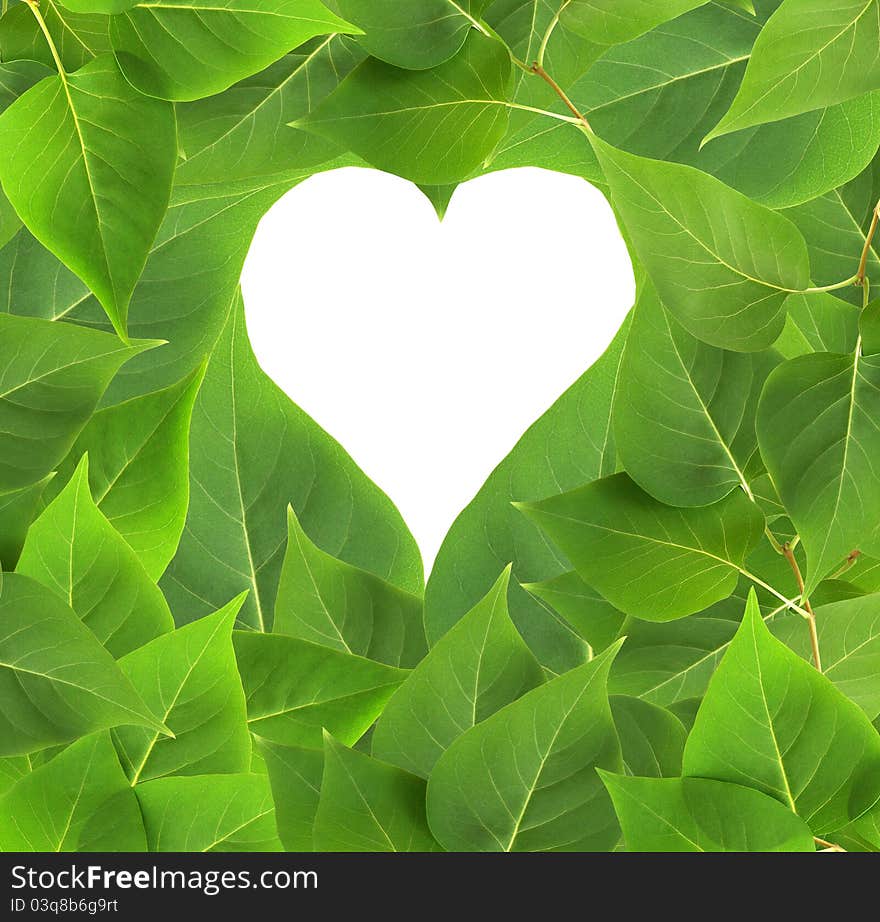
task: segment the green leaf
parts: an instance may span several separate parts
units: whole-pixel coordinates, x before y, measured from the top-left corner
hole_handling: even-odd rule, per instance
[[[293,183],[286,179],[282,182],[232,191],[221,189],[204,199],[200,194],[188,195],[169,210],[132,301],[129,316],[129,335],[166,340],[168,344],[153,359],[133,361],[114,381],[104,401],[106,406],[171,386],[200,367],[216,345],[233,308],[238,306],[240,276],[256,226],[267,210]],[[104,314],[95,300],[91,298],[69,313],[69,319],[88,326],[101,325]],[[200,272],[192,273],[192,266],[200,266]]]
[[[24,61],[13,61],[0,65],[0,112],[5,110],[33,85],[54,72],[36,61]],[[16,234],[22,225],[18,215],[4,193],[0,189],[0,248],[6,245]]]
[[[424,185],[445,185],[464,180],[486,160],[506,132],[508,121],[508,97],[511,91],[511,64],[508,49],[495,39],[473,31],[461,51],[453,59],[429,71],[406,71],[370,58],[345,79],[337,90],[307,116],[293,123],[293,127],[309,130],[335,141],[377,167]]]
[[[620,836],[609,800],[596,773],[596,767],[617,771],[622,767],[620,747],[607,698],[607,676],[619,644],[595,660],[558,677],[523,696],[459,737],[438,761],[428,781],[427,808],[430,828],[436,839],[449,851],[598,851],[610,849]]]
[[[709,135],[713,137],[763,123],[777,120],[844,101],[880,88],[880,69],[877,65],[876,50],[880,37],[880,4],[875,0],[845,0],[831,5],[827,0],[785,0],[764,27],[756,44],[740,90],[729,111]]]
[[[303,529],[292,508],[288,507],[288,542],[280,576],[273,629],[275,633],[287,635],[394,666],[412,667],[424,657],[427,648],[422,617],[423,602],[420,597],[403,591],[376,576],[325,553],[313,543]]]
[[[114,336],[70,325],[0,314],[0,341],[5,346],[0,362],[0,490],[9,491],[33,484],[46,477],[65,456],[116,372],[124,362],[156,344],[144,342],[127,345]]]
[[[831,352],[844,353],[854,351],[859,333],[859,309],[832,295],[831,294],[791,295],[786,302],[787,317],[785,330],[780,338],[774,345],[774,349],[788,359],[813,352]]]
[[[880,434],[876,422],[880,409],[880,361],[877,357],[818,353],[793,359],[776,369],[769,377],[758,408],[757,427],[762,457],[790,516],[803,541],[808,558],[807,591],[811,592],[819,580],[857,548],[869,554],[880,554],[880,524],[874,511],[880,501],[880,490],[875,471],[875,459],[880,448]]]
[[[817,286],[835,284],[854,275],[858,267],[859,254],[866,245],[867,232],[873,211],[880,196],[880,177],[874,164],[845,185],[802,205],[785,210],[784,214],[798,227],[808,244],[814,282]],[[874,246],[868,246],[867,274],[872,278],[877,278],[880,271],[880,261]],[[838,297],[849,301],[861,308],[863,291],[854,286],[837,292]]]
[[[368,54],[397,67],[418,70],[431,68],[441,64],[456,54],[464,43],[472,26],[482,30],[474,18],[486,0],[413,0],[403,5],[397,0],[328,0],[328,5],[346,19],[359,27],[364,33],[358,40]]]
[[[28,756],[16,756],[0,758],[0,797],[13,787],[16,783],[31,772],[32,767]]]
[[[388,700],[407,675],[406,671],[289,637],[237,631],[234,636],[236,656],[247,699],[247,712],[251,731],[260,738],[290,746],[321,747],[323,727],[345,744],[354,744],[376,720]]]
[[[0,799],[0,850],[14,852],[146,852],[144,827],[137,801],[121,767],[107,731],[79,739],[50,761],[26,775]]]
[[[541,667],[515,629],[507,610],[507,596],[510,574],[509,567],[501,576],[489,594],[442,637],[389,701],[380,717],[373,735],[372,755],[426,778],[444,751],[462,734],[526,692],[542,684],[544,679]]]
[[[126,11],[135,5],[136,0],[63,0],[63,6],[67,9],[77,12],[86,13],[92,12],[113,15]]]
[[[124,337],[130,298],[167,208],[177,151],[175,119],[172,106],[138,94],[121,75],[113,58],[105,55],[69,76],[62,72],[37,84],[0,116],[0,138],[9,154],[0,161],[0,180],[9,199],[30,231],[90,286],[99,299],[117,331]]]
[[[759,614],[756,598],[751,596],[740,628],[712,680],[685,748],[684,774],[743,784],[773,796],[803,818],[817,836],[832,832],[858,817],[880,797],[880,737],[860,708],[835,689],[831,682],[770,634]]]
[[[611,696],[610,701],[613,718],[620,741],[624,766],[628,774],[650,778],[676,777],[681,774],[682,757],[687,736],[687,732],[681,721],[668,710],[633,697],[625,696]]]
[[[286,55],[263,71],[236,84],[224,93],[177,107],[180,144],[186,158],[178,166],[175,179],[177,186],[223,184],[246,180],[264,182],[271,176],[309,168],[335,157],[340,152],[337,145],[307,132],[291,130],[286,124],[304,115],[331,92],[365,56],[346,36],[335,34],[318,40],[315,46]]]
[[[247,726],[245,699],[238,673],[232,644],[232,628],[244,598],[240,597],[214,614],[162,636],[120,660],[120,666],[144,698],[176,735],[175,739],[163,738],[156,733],[128,727],[117,730],[114,735],[121,760],[133,785],[170,775],[194,775],[243,772],[248,770],[251,758],[251,744]]]
[[[626,42],[688,11],[705,4],[708,0],[571,0],[562,4],[560,17],[563,25],[593,42],[603,45],[612,45]]]
[[[257,738],[259,751],[265,759],[275,805],[278,834],[287,851],[301,852],[314,850],[313,828],[320,795],[324,760],[322,749],[288,746]]]
[[[69,605],[115,658],[121,657],[174,628],[174,621],[164,597],[150,578],[134,552],[94,503],[90,490],[88,456],[84,455],[69,484],[45,510],[28,533],[17,571],[40,582],[54,592]]]
[[[746,574],[745,557],[763,536],[764,518],[740,491],[713,505],[683,510],[661,504],[638,488],[625,474],[619,474],[538,503],[519,504],[519,508],[551,538],[572,561],[582,578],[622,612],[650,621],[669,621],[697,612],[728,597],[735,589],[739,575]]]
[[[292,49],[319,35],[359,31],[330,12],[319,0],[264,0],[259,4],[238,0],[225,0],[220,5],[210,0],[152,0],[140,3],[111,20],[110,33],[112,43],[126,77],[135,88],[146,94],[177,101],[193,100],[220,93],[239,81],[264,69]]]
[[[28,529],[38,513],[44,491],[54,475],[50,475],[32,486],[0,494],[0,569],[14,569],[24,544]]]
[[[873,722],[880,714],[880,595],[872,594],[815,606],[819,643],[824,674],[845,695],[861,707]],[[770,626],[773,634],[808,661],[812,656],[808,627],[799,616],[791,615],[773,622]]]
[[[805,822],[771,798],[747,787],[701,778],[672,778],[664,779],[628,777],[601,772],[602,779],[610,793],[623,830],[628,850],[635,852],[816,852],[813,836]]]
[[[642,158],[615,149],[593,135],[589,136],[611,188],[613,205],[632,239],[633,245],[665,306],[689,332],[713,346],[738,351],[754,351],[770,346],[784,328],[784,301],[790,292],[804,290],[810,285],[810,265],[806,246],[797,228],[784,217],[752,201],[708,174],[687,166]]]
[[[544,582],[521,584],[523,588],[533,597],[548,606],[565,620],[579,636],[583,638],[594,652],[601,652],[619,637],[626,617],[591,587],[574,571],[569,571]]]
[[[100,411],[93,416],[80,434],[67,457],[58,467],[58,486],[70,477],[84,455],[89,454],[89,481],[95,501],[103,514],[134,550],[153,581],[161,576],[176,551],[184,527],[189,498],[189,432],[193,406],[204,376],[204,368],[199,368],[185,379],[166,388]],[[50,497],[56,492],[54,484],[47,493]]]
[[[459,516],[444,541],[430,575],[425,596],[425,621],[429,643],[434,644],[488,592],[501,570],[512,560],[514,580],[508,601],[513,622],[541,663],[558,673],[585,662],[589,650],[575,631],[517,584],[546,581],[571,570],[571,564],[547,542],[539,529],[511,507],[511,502],[537,498],[564,491],[615,471],[616,457],[611,426],[611,407],[618,379],[621,354],[629,326],[626,321],[606,353],[526,432],[510,454],[501,462],[474,499]]]
[[[709,3],[629,43],[610,49],[568,92],[579,108],[587,113],[595,131],[612,145],[639,156],[688,164],[709,173],[758,202],[773,208],[802,203],[841,185],[866,168],[880,144],[880,96],[872,94],[831,107],[739,132],[702,147],[702,140],[731,104],[760,29],[759,21]],[[570,148],[581,141],[562,124],[550,134],[566,134]],[[546,147],[548,129],[539,123],[541,135],[531,147]]]
[[[64,318],[92,296],[88,287],[35,239],[26,229],[22,229],[6,246],[0,249],[0,311],[16,315],[55,320]]]
[[[320,797],[314,824],[314,847],[319,852],[428,852],[440,850],[428,827],[425,802],[426,787],[425,780],[341,745],[329,735],[325,733],[324,766]]]
[[[108,33],[109,16],[93,13],[76,13],[66,9],[54,0],[41,0],[39,8],[63,66],[69,72],[79,69],[100,55],[111,50]],[[32,60],[54,69],[56,65],[49,46],[31,10],[25,2],[10,8],[0,21],[0,47],[5,61]]]
[[[872,356],[880,353],[880,300],[875,300],[868,304],[862,312],[859,319],[859,329],[861,337],[861,346],[863,355]]]
[[[136,793],[143,815],[148,845],[151,852],[271,852],[283,850],[275,825],[275,811],[268,779],[264,776],[251,774],[213,774],[204,776],[161,778],[137,786]]]
[[[709,346],[692,337],[664,308],[650,284],[645,285],[640,296],[625,349],[613,419],[615,439],[623,468],[641,487],[657,499],[674,506],[704,506],[722,499],[738,486],[750,490],[744,471],[757,446],[754,421],[758,397],[768,374],[779,359],[772,353],[735,353]]]
[[[358,469],[345,451],[296,406],[260,369],[247,338],[240,298],[213,353],[194,411],[191,432],[191,495],[187,523],[178,551],[161,583],[178,622],[196,619],[227,598],[248,589],[250,594],[240,614],[240,624],[269,631],[287,536],[286,506],[291,504],[311,538],[325,552],[381,577],[406,592],[420,593],[423,569],[417,546],[391,501]],[[218,430],[227,436],[218,441]]]
[[[73,611],[48,589],[21,575],[3,573],[0,577],[0,726],[0,755],[20,755],[68,742],[95,731],[124,724],[148,727],[158,735],[168,731],[156,718],[109,654]]]

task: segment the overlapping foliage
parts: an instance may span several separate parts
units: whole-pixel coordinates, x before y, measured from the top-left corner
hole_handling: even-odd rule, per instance
[[[880,850],[880,311],[869,290],[880,269],[874,246],[880,191],[880,2],[811,0],[593,0],[221,0],[2,0],[0,53],[0,850],[735,851]],[[347,165],[383,169],[413,181],[443,213],[457,185],[488,171],[530,165],[571,173],[600,187],[615,210],[638,277],[638,302],[608,351],[527,433],[453,525],[426,585],[418,549],[399,513],[337,443],[266,378],[249,345],[238,279],[256,222],[279,196],[313,174]],[[532,267],[571,273],[575,298],[587,283],[574,267]]]

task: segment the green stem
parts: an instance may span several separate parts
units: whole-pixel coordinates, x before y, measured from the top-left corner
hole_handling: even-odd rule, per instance
[[[39,9],[37,0],[23,0],[30,8],[37,21],[40,28],[47,42],[58,72],[62,79],[66,83],[66,72],[63,66],[59,53],[46,23]]]
[[[858,561],[861,555],[861,551],[855,550],[850,553],[842,565],[827,578],[833,580],[838,579],[851,569]]]
[[[812,287],[804,290],[800,293],[807,294],[812,294],[830,292],[842,289],[854,285],[859,284],[859,276],[855,275],[843,281],[826,286]]]
[[[490,34],[484,26],[476,19],[472,16],[461,6],[454,0],[448,0],[449,3],[466,19],[470,22],[472,26],[484,35],[488,37]]]
[[[565,1],[553,18],[542,40],[537,57],[537,64],[543,68],[546,53],[550,40],[560,22],[561,16],[564,11],[572,0],[565,0]]]

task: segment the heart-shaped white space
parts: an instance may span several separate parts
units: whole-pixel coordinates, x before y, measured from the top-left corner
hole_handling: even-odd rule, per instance
[[[454,519],[530,424],[602,354],[621,324],[634,298],[633,269],[610,208],[600,192],[579,178],[528,168],[487,175],[459,187],[441,224],[428,200],[412,185],[389,174],[353,168],[315,176],[282,197],[261,222],[245,266],[243,285],[250,337],[261,365],[286,393],[339,441],[397,504],[421,546],[427,570]]]

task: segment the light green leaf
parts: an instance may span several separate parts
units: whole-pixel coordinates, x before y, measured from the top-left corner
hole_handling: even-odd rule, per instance
[[[50,475],[32,486],[0,494],[0,569],[10,570],[14,569],[25,541],[27,531],[37,514],[45,490],[54,475]]]
[[[773,353],[735,353],[711,347],[692,337],[664,308],[649,282],[641,292],[625,349],[613,419],[615,439],[623,467],[639,485],[658,500],[676,506],[703,506],[718,501],[738,487],[749,490],[745,469],[757,447],[754,420],[758,398],[767,376],[780,359]]]
[[[322,749],[290,746],[257,738],[259,751],[265,759],[275,805],[278,834],[287,851],[301,852],[314,850],[313,827],[319,800],[324,760]]]
[[[561,0],[561,21],[563,25],[593,42],[603,45],[613,45],[629,41],[663,23],[704,4],[708,0]]]
[[[813,836],[805,822],[773,799],[750,788],[702,778],[672,778],[664,779],[628,777],[601,772],[602,779],[611,794],[629,852],[815,852]]]
[[[489,594],[443,636],[388,702],[375,728],[372,744],[372,755],[426,778],[444,751],[462,734],[526,692],[542,684],[544,677],[540,666],[515,629],[507,610],[507,596],[510,574],[509,567],[501,576]]]
[[[40,584],[17,574],[1,574],[0,579],[0,719],[0,755],[16,755],[29,753],[74,740],[91,732],[124,724],[148,727],[158,735],[168,731],[152,713],[110,655],[71,609]]]
[[[880,432],[876,421],[880,416],[880,360],[876,356],[844,355],[818,353],[793,359],[776,369],[768,380],[758,408],[757,429],[763,459],[805,547],[808,561],[807,592],[857,548],[874,555],[880,553],[880,526],[875,511],[880,501],[880,489],[875,466],[880,446]]]
[[[87,452],[89,456],[89,482],[94,499],[103,514],[134,550],[153,581],[161,576],[176,551],[184,526],[189,498],[189,431],[193,406],[204,375],[204,368],[199,368],[185,379],[169,387],[97,412],[82,431],[67,457],[59,466],[56,481],[60,487]],[[48,493],[50,497],[56,492],[54,482]]]
[[[0,797],[8,791],[20,780],[31,772],[32,768],[30,760],[28,756],[16,756],[0,758]]]
[[[129,301],[168,206],[177,148],[173,107],[140,95],[125,81],[112,57],[105,55],[69,76],[62,72],[37,84],[0,116],[0,137],[7,152],[0,164],[0,177],[4,190],[28,229],[90,286],[99,299],[117,331],[124,337]]]
[[[323,727],[346,744],[354,744],[376,720],[388,700],[407,675],[406,671],[336,651],[295,638],[237,631],[234,636],[236,656],[247,699],[247,712],[251,731],[260,738],[290,746],[321,747]]]
[[[144,827],[137,801],[121,767],[107,731],[81,738],[51,760],[25,776],[0,799],[0,850],[14,852],[146,852]]]
[[[115,658],[121,657],[174,628],[174,622],[166,601],[134,552],[94,503],[90,490],[88,455],[84,456],[68,485],[37,519],[28,533],[17,571],[40,582],[54,592],[69,605]]]
[[[44,65],[34,61],[22,60],[24,61],[13,61],[0,65],[0,112],[4,111],[32,86],[47,76],[51,76],[53,72]],[[6,245],[16,234],[21,227],[21,220],[1,189],[0,192],[0,248]]]
[[[456,54],[464,43],[471,28],[483,29],[474,18],[485,4],[485,0],[413,0],[403,5],[398,0],[328,0],[328,5],[348,21],[358,26],[365,34],[357,40],[370,55],[397,67],[418,70],[431,68],[441,64]]]
[[[784,326],[784,302],[789,293],[806,289],[810,283],[810,266],[806,246],[797,228],[784,217],[752,201],[709,175],[687,166],[641,158],[615,149],[593,135],[589,136],[612,190],[612,203],[628,231],[636,251],[665,306],[688,331],[709,344],[737,351],[753,351],[770,346]]]
[[[63,0],[63,6],[67,9],[75,12],[86,13],[103,13],[109,15],[114,15],[125,11],[135,5],[136,0]]]
[[[304,531],[292,508],[288,507],[288,542],[280,576],[273,629],[275,633],[287,635],[394,666],[412,667],[423,658],[427,650],[422,615],[423,605],[421,597],[403,591],[372,574],[328,555],[315,545]]]
[[[125,727],[114,732],[119,756],[133,785],[170,775],[191,775],[244,772],[250,768],[251,744],[247,725],[245,700],[232,646],[232,628],[244,598],[240,597],[214,614],[162,636],[121,659],[120,666],[144,698],[176,735],[174,739],[162,738],[156,733]]]
[[[428,852],[441,850],[429,831],[426,816],[426,785],[425,780],[341,745],[329,735],[325,733],[324,766],[320,797],[314,824],[314,847],[319,852]]]
[[[199,617],[232,595],[247,590],[250,594],[240,614],[240,623],[263,631],[271,628],[278,581],[287,540],[286,506],[290,503],[314,542],[327,553],[381,577],[406,592],[420,593],[423,577],[419,550],[392,502],[359,470],[345,451],[296,406],[260,369],[247,338],[242,305],[239,299],[211,359],[196,405],[191,430],[191,497],[186,527],[176,556],[163,579],[163,587],[178,623]]]
[[[522,584],[522,588],[536,599],[547,605],[564,619],[578,635],[586,641],[594,652],[601,652],[619,637],[626,617],[591,587],[573,570],[552,579],[537,583]]]
[[[607,698],[607,676],[619,644],[595,660],[558,677],[522,697],[460,736],[438,761],[428,781],[427,809],[430,828],[436,839],[449,851],[598,851],[610,849],[620,836],[611,806],[595,768],[619,771],[622,767],[621,751]]]
[[[839,690],[863,709],[872,722],[880,715],[880,595],[872,594],[815,606],[818,634],[824,674]],[[790,615],[773,622],[770,626],[773,634],[807,660],[812,658],[809,630],[801,617]]]
[[[115,336],[64,324],[0,314],[0,340],[4,347],[0,363],[0,490],[8,491],[32,484],[44,478],[65,456],[116,372],[124,362],[156,344],[147,342],[124,344]]]
[[[140,3],[111,20],[110,33],[112,43],[126,77],[134,87],[146,94],[177,101],[195,100],[222,92],[237,82],[264,69],[292,49],[319,35],[359,31],[330,12],[319,0],[263,0],[258,4],[241,0],[183,0],[151,0]]]
[[[681,721],[668,710],[637,698],[626,696],[611,696],[610,701],[612,714],[620,741],[624,766],[629,775],[655,778],[680,776],[681,772],[682,757],[687,736],[687,732]]]
[[[108,33],[109,16],[93,13],[76,13],[64,8],[55,0],[41,0],[39,8],[65,70],[72,72],[84,66],[98,56],[111,50]],[[25,2],[10,8],[0,21],[0,45],[3,61],[34,60],[54,69],[55,63],[49,46],[31,10]]]
[[[434,644],[488,592],[501,570],[512,560],[514,580],[508,601],[513,622],[541,663],[558,673],[585,662],[589,650],[578,633],[517,584],[548,580],[571,570],[571,564],[548,543],[538,528],[512,508],[511,502],[532,499],[567,490],[616,470],[616,456],[611,428],[611,408],[618,380],[621,354],[629,326],[627,320],[606,353],[525,433],[511,453],[502,461],[475,498],[459,516],[444,541],[428,581],[425,598],[425,621],[429,643]]]
[[[538,503],[520,504],[519,508],[547,534],[572,561],[581,577],[621,611],[649,621],[669,621],[697,612],[731,595],[741,574],[746,574],[745,557],[763,536],[764,518],[740,491],[711,506],[681,510],[659,503],[641,490],[623,473]]]
[[[511,91],[511,64],[508,49],[495,39],[473,30],[461,51],[453,59],[429,71],[406,71],[370,58],[345,79],[337,90],[306,117],[293,123],[293,127],[310,130],[344,146],[377,167],[424,185],[444,185],[464,180],[486,160],[506,132],[508,120],[508,97]]]
[[[833,832],[859,816],[880,797],[880,737],[860,708],[835,689],[831,682],[770,634],[759,614],[756,598],[750,597],[742,625],[711,682],[685,747],[684,774],[738,783],[769,794],[800,815],[817,835]]]
[[[151,852],[246,852],[251,853],[283,851],[275,826],[275,811],[268,779],[264,776],[251,774],[211,774],[191,777],[160,778],[137,786],[136,793],[143,815],[148,845]]]
[[[316,44],[286,55],[263,71],[236,84],[224,93],[177,107],[180,143],[186,157],[178,166],[175,180],[178,186],[224,184],[245,180],[264,183],[267,178],[309,168],[335,157],[340,151],[337,145],[309,133],[290,129],[286,124],[303,115],[331,92],[365,56],[346,36],[335,34],[316,40]]]
[[[764,27],[756,44],[740,90],[729,111],[709,135],[713,137],[766,122],[777,120],[844,101],[880,88],[880,69],[877,64],[876,50],[880,37],[880,7],[877,0],[844,0],[832,4],[825,0],[785,0]]]

